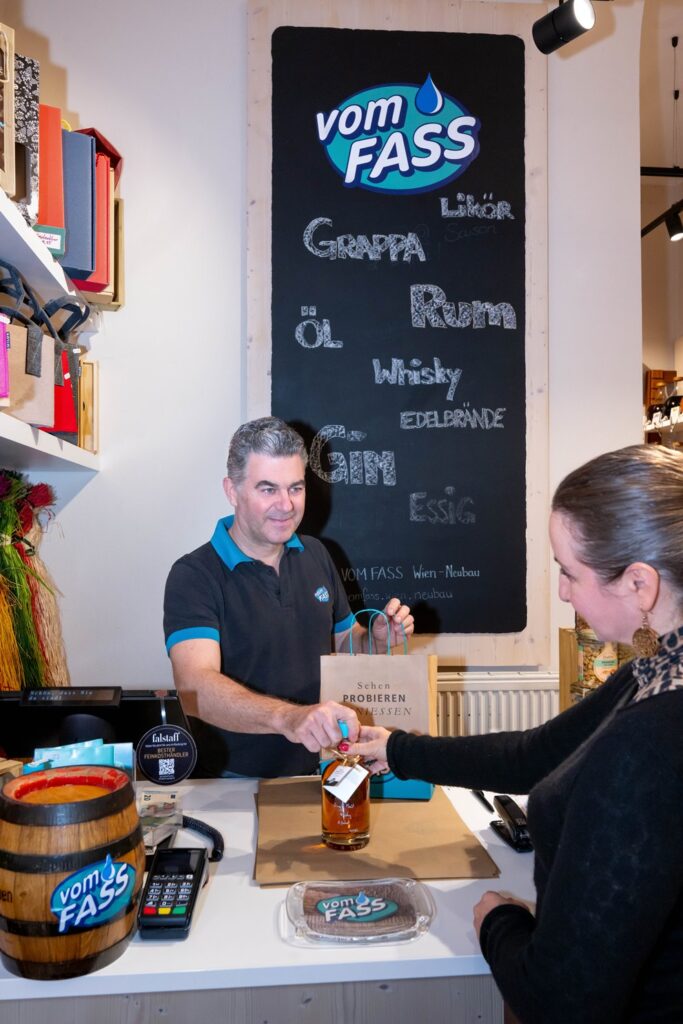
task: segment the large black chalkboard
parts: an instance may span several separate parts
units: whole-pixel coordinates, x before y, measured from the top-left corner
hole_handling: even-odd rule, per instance
[[[307,513],[301,531],[319,534],[332,552],[355,608],[380,607],[394,593],[413,606],[418,633],[497,633],[522,631],[526,625],[524,43],[514,36],[282,27],[272,35],[272,411],[298,427],[312,447]],[[479,152],[460,176],[434,189],[410,193],[382,192],[344,183],[316,130],[344,101],[364,90],[399,83],[422,85],[429,77],[444,96],[455,98],[477,121]],[[391,242],[373,236],[400,236]]]

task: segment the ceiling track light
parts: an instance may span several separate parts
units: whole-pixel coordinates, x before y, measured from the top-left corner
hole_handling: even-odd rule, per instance
[[[678,241],[683,239],[683,225],[679,212],[668,211],[665,217],[665,222],[669,235],[670,241]]]
[[[595,23],[595,14],[591,0],[559,0],[559,4],[556,8],[534,23],[532,30],[533,39],[538,49],[546,55],[555,51],[591,29]]]
[[[675,177],[683,177],[683,170],[678,164],[678,103],[681,91],[677,88],[676,51],[678,44],[678,36],[672,36],[671,41],[673,56],[673,87],[672,126],[672,143],[673,163],[670,168],[660,167],[641,167],[641,174],[653,174],[658,176]],[[683,224],[681,220],[680,212],[683,208],[683,200],[679,200],[652,221],[641,230],[641,238],[647,234],[661,223],[665,223],[671,242],[683,240]]]
[[[683,239],[683,223],[681,220],[680,213],[683,209],[683,199],[673,204],[670,208],[646,225],[641,231],[641,238],[649,233],[662,223],[666,224],[667,230],[671,241],[678,241]]]

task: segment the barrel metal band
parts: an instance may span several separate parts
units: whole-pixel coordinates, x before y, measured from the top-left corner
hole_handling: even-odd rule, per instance
[[[86,931],[94,931],[99,928],[108,926],[124,917],[137,907],[139,893],[136,893],[131,899],[128,904],[113,916],[102,922],[84,927],[73,926],[69,928],[68,933],[60,932],[58,923],[47,921],[32,921],[0,917],[0,932],[28,937],[55,937],[82,933]]]
[[[45,980],[60,979],[75,977],[103,968],[119,957],[126,947],[131,938],[130,933],[114,944],[91,956],[67,961],[36,961],[22,960],[9,956],[5,951],[0,952],[0,957],[6,968],[15,975],[28,978]]]
[[[68,874],[105,859],[108,853],[113,861],[133,849],[142,842],[142,832],[139,824],[134,830],[120,840],[95,848],[62,854],[42,855],[18,854],[0,850],[0,869],[32,875],[49,874]]]
[[[0,796],[0,819],[15,824],[64,826],[102,818],[118,812],[136,803],[131,785],[128,783],[120,789],[91,800],[78,801],[61,804],[32,804],[19,800],[13,800]],[[96,799],[98,806],[92,807]]]

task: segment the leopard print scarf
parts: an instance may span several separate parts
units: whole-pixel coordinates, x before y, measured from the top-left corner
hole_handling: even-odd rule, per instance
[[[676,689],[683,689],[683,627],[660,636],[660,650],[654,657],[634,659],[632,663],[633,672],[639,688],[631,699],[635,702]]]

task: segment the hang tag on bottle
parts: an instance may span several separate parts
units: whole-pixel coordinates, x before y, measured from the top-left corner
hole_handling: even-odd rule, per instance
[[[328,777],[322,787],[341,802],[348,802],[355,791],[369,774],[368,770],[358,764],[350,766],[341,764]]]

